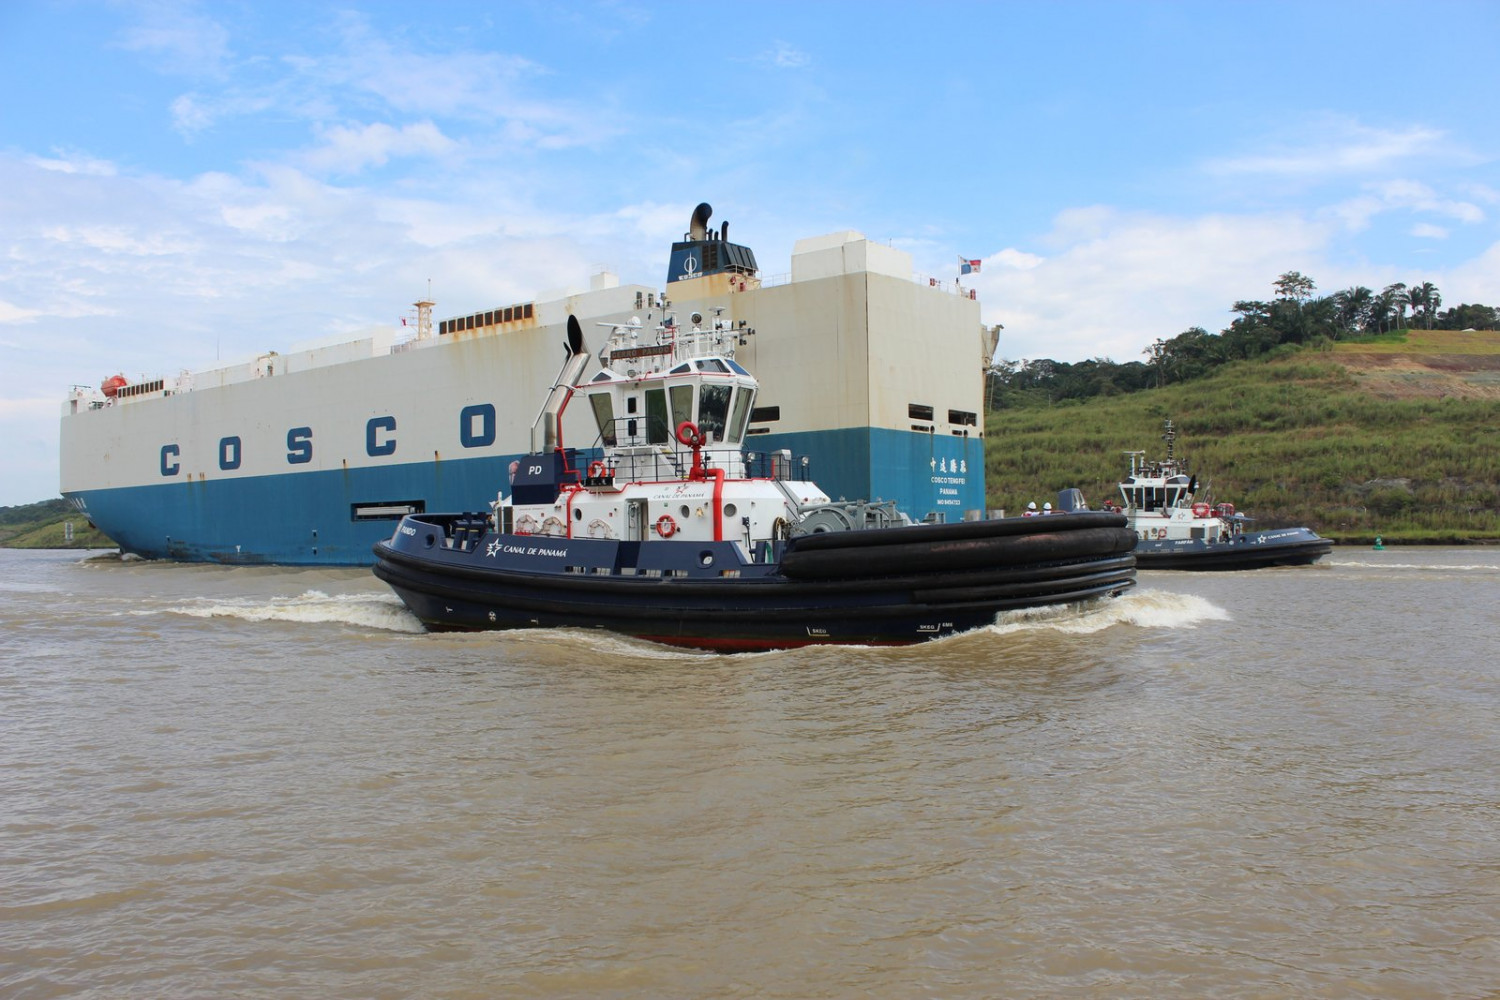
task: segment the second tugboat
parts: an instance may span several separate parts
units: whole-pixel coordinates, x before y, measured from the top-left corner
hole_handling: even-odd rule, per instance
[[[1134,534],[1119,513],[1095,512],[939,524],[913,523],[890,502],[831,502],[788,452],[748,456],[741,450],[758,383],[733,357],[754,330],[695,315],[689,329],[667,323],[645,338],[639,324],[613,327],[598,373],[581,382],[590,358],[577,319],[569,318],[565,363],[532,431],[532,453],[514,464],[510,485],[486,511],[468,514],[409,514],[389,539],[375,545],[375,571],[431,630],[593,626],[672,645],[730,652],[829,644],[905,645],[990,624],[1000,611],[1114,596],[1135,584]],[[584,395],[598,428],[598,445],[587,452],[564,446],[561,415],[574,395]]]
[[[1249,532],[1244,528],[1253,518],[1237,513],[1232,503],[1211,504],[1194,498],[1199,489],[1196,477],[1189,474],[1185,463],[1174,456],[1175,430],[1167,418],[1163,438],[1167,445],[1166,460],[1148,464],[1144,452],[1130,452],[1131,472],[1119,485],[1123,507],[1107,503],[1104,508],[1123,512],[1138,536],[1136,556],[1139,567],[1152,569],[1223,570],[1311,564],[1330,552],[1333,543],[1302,526]]]

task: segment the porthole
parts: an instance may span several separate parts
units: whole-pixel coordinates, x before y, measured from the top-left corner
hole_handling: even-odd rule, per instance
[[[714,561],[714,556],[712,552],[708,550],[702,550],[699,556],[699,562],[702,567],[709,567],[713,565]]]
[[[732,517],[737,513],[737,506],[733,503],[727,503],[724,508],[724,515]]]
[[[686,519],[691,516],[691,508],[687,505],[682,505],[680,508],[680,514],[682,518]]]

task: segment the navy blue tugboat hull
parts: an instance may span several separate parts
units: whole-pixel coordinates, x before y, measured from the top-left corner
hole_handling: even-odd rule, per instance
[[[734,545],[726,542],[626,542],[598,539],[564,539],[484,533],[453,548],[445,544],[444,516],[409,517],[391,540],[377,544],[375,571],[431,630],[595,627],[672,645],[728,651],[786,648],[815,644],[905,645],[992,624],[1000,611],[1082,601],[1118,594],[1135,583],[1134,534],[1120,524],[1084,521],[1092,551],[1009,563],[969,563],[934,573],[897,551],[910,540],[897,538],[894,546],[862,545],[861,571],[842,578],[796,579],[782,573],[779,563],[744,563]],[[1039,542],[1038,551],[1071,551]]]
[[[1281,566],[1311,565],[1332,550],[1332,542],[1305,528],[1288,528],[1249,533],[1237,536],[1232,541],[1180,540],[1140,541],[1135,550],[1138,566],[1143,569],[1239,570]]]

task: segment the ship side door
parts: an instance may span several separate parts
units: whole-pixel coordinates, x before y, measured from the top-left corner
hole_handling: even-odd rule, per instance
[[[644,498],[634,498],[627,501],[626,536],[627,540],[634,541],[645,541],[647,537],[649,513],[649,501]]]

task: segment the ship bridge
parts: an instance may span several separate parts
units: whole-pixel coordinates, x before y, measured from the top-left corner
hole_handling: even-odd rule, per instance
[[[610,463],[628,465],[631,478],[672,478],[679,475],[678,431],[685,422],[696,426],[704,438],[704,461],[735,479],[746,475],[742,448],[759,383],[734,358],[735,347],[755,332],[746,326],[732,327],[727,320],[715,319],[707,328],[696,323],[687,331],[664,325],[656,331],[655,343],[641,345],[638,323],[613,327],[609,343],[600,353],[601,370],[580,389],[588,398],[601,444]]]

